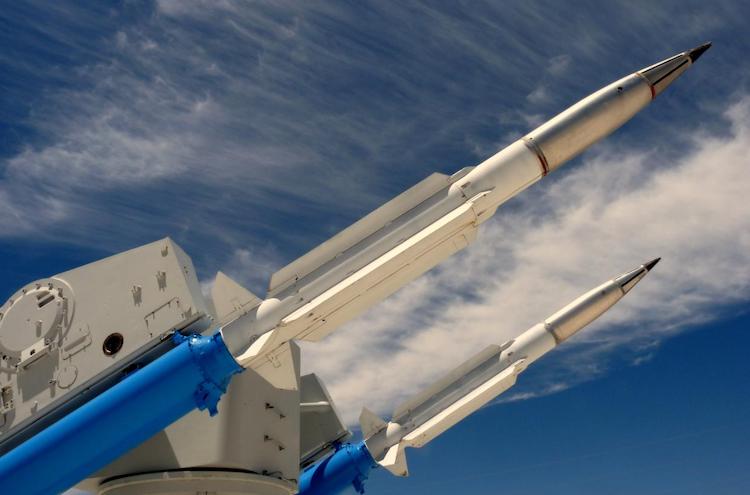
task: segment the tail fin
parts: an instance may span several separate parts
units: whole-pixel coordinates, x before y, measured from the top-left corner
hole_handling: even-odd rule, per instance
[[[358,243],[379,230],[387,226],[399,217],[470,172],[473,167],[467,167],[450,176],[439,173],[434,173],[419,183],[380,207],[338,234],[278,271],[270,279],[267,298],[276,297],[279,293],[327,263],[335,259]],[[362,267],[353,266],[352,271]],[[394,246],[389,246],[386,251]]]
[[[211,295],[214,305],[219,324],[222,325],[253,309],[260,304],[261,299],[256,296],[219,270],[216,276],[214,284],[211,291]]]
[[[383,467],[396,476],[405,477],[409,475],[404,445],[401,442],[389,448],[381,460],[377,461],[379,465]]]
[[[408,469],[403,441],[397,444],[392,446],[379,456],[375,460],[378,464],[397,476],[403,477],[408,476]],[[360,426],[362,430],[363,437],[366,441],[374,435],[387,427],[387,423],[373,412],[364,407],[359,418]]]
[[[386,422],[367,408],[363,408],[359,418],[360,425],[362,432],[363,438],[367,439],[379,431],[387,426]]]

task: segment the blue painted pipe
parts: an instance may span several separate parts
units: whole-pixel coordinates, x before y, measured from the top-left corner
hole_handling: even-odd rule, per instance
[[[5,494],[48,495],[64,491],[116,459],[196,408],[207,409],[213,416],[220,396],[224,393],[232,375],[242,371],[224,344],[219,332],[210,337],[175,335],[174,340],[176,347],[126,378],[12,450],[0,457],[0,491]]]
[[[364,442],[356,444],[348,444],[340,445],[335,452],[303,471],[300,477],[298,495],[333,495],[341,493],[353,486],[357,493],[364,494],[364,481],[368,478],[370,471],[378,465],[373,459]]]

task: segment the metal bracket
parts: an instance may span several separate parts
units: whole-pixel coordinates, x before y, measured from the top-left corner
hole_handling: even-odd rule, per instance
[[[45,339],[41,339],[21,352],[20,360],[18,364],[19,368],[27,368],[32,364],[49,353],[51,345]]]

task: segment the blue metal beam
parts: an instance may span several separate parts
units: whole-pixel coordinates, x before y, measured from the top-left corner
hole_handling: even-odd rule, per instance
[[[358,494],[364,494],[364,481],[368,478],[370,471],[378,465],[373,459],[364,442],[356,444],[345,444],[338,447],[336,451],[305,470],[300,477],[298,495],[333,495],[341,493],[353,486]]]
[[[174,340],[176,347],[12,450],[0,457],[0,486],[4,494],[47,495],[64,491],[116,459],[196,408],[207,409],[213,416],[220,396],[224,393],[232,375],[242,371],[224,344],[219,332],[210,337],[175,335]]]

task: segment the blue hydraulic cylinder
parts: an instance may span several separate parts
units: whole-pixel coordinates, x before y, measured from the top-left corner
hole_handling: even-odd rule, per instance
[[[220,396],[224,393],[232,375],[242,370],[225,346],[219,332],[210,337],[174,335],[174,348],[26,441],[0,458],[0,491],[5,494],[48,495],[64,491],[116,459],[196,408],[207,409],[213,416]]]
[[[354,487],[357,493],[364,494],[364,483],[372,469],[379,466],[372,457],[364,442],[356,444],[348,444],[340,445],[335,452],[305,470],[300,477],[298,495],[331,495],[340,494],[350,487]]]

